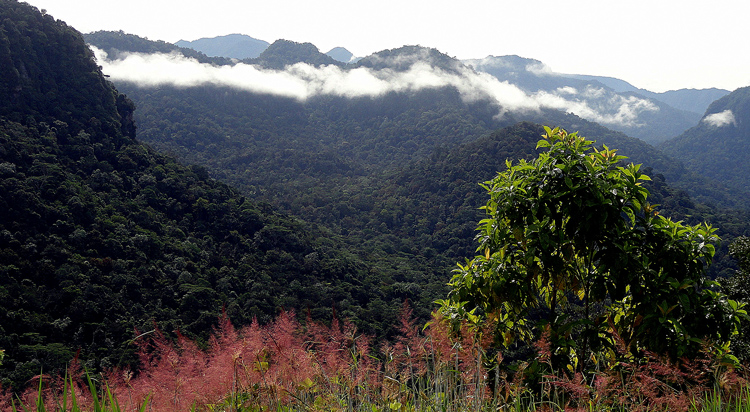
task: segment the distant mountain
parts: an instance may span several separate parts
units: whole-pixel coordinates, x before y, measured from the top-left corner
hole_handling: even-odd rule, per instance
[[[519,87],[525,91],[531,93],[543,91],[553,91],[560,88],[569,87],[582,90],[588,86],[599,88],[606,87],[605,84],[594,81],[571,78],[551,72],[548,67],[538,60],[526,58],[514,55],[506,56],[489,56],[483,59],[473,59],[463,60],[464,63],[481,72],[487,73],[502,81],[506,81]]]
[[[682,134],[660,145],[660,149],[685,163],[687,167],[701,174],[723,182],[750,197],[750,136],[750,86],[736,90],[712,103],[709,107],[698,125],[686,131]]]
[[[355,58],[353,54],[345,48],[341,47],[335,47],[325,54],[333,58],[338,61],[345,63],[351,63]]]
[[[597,81],[613,89],[615,92],[622,93],[632,92],[648,98],[660,101],[678,109],[700,114],[704,113],[705,111],[712,102],[730,93],[728,90],[714,88],[704,89],[682,89],[663,92],[658,93],[643,89],[638,88],[623,80],[609,77],[586,75],[562,75],[564,76],[579,79]]]
[[[637,88],[628,82],[620,79],[606,76],[571,74],[559,74],[560,76],[587,81],[596,81],[610,88],[618,93],[631,92],[637,92],[641,90]]]
[[[676,108],[702,114],[706,111],[710,104],[730,93],[728,90],[713,88],[708,89],[685,89],[675,90],[659,93],[653,93],[646,90],[640,89],[637,93],[666,103]]]
[[[263,51],[257,58],[244,60],[245,63],[254,64],[270,69],[282,70],[287,66],[302,62],[307,63],[314,66],[329,65],[343,66],[345,64],[325,54],[321,53],[317,47],[310,43],[299,43],[283,39],[276,41]]]
[[[464,60],[478,71],[487,73],[502,81],[506,81],[519,87],[528,93],[534,94],[552,106],[563,99],[574,104],[569,103],[560,109],[571,111],[582,117],[602,124],[653,144],[666,140],[682,132],[696,123],[700,119],[700,114],[677,109],[655,98],[639,94],[637,89],[622,80],[604,77],[559,74],[553,72],[540,61],[516,56],[490,56],[484,59]]]
[[[177,46],[194,49],[203,53],[211,57],[222,57],[240,59],[257,58],[269,46],[268,42],[251,37],[247,35],[239,34],[231,34],[209,38],[203,38],[192,41],[181,40],[175,43]]]

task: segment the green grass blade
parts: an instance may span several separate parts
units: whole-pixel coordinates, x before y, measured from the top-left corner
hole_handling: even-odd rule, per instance
[[[148,394],[145,399],[144,402],[139,410],[139,412],[145,412],[146,409],[150,398],[151,394]]]
[[[40,371],[39,380],[38,391],[38,395],[36,403],[37,408],[37,412],[46,412],[46,409],[44,404],[43,393],[43,378],[42,371]]]
[[[88,372],[86,372],[86,376],[89,389],[91,393],[92,398],[94,405],[94,412],[103,412],[103,410],[100,403],[95,385]]]

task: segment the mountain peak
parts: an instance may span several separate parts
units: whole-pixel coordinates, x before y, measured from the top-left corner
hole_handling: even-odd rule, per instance
[[[239,59],[256,58],[269,46],[268,42],[243,34],[234,33],[226,35],[209,38],[202,38],[192,41],[181,40],[175,43],[177,46],[189,48],[199,51],[211,57],[222,57]]]
[[[417,45],[409,45],[393,49],[389,49],[378,52],[364,58],[357,62],[357,67],[364,67],[376,70],[389,69],[397,71],[408,71],[415,63],[426,63],[433,67],[439,68],[448,72],[460,72],[465,66],[460,61],[441,52],[433,48],[429,48]]]
[[[316,66],[327,65],[335,65],[340,66],[342,63],[325,54],[321,53],[317,47],[310,42],[300,43],[283,39],[279,39],[273,43],[256,59],[248,60],[248,62],[260,65],[270,69],[281,70],[287,66],[302,62]]]
[[[341,47],[335,47],[325,54],[329,56],[338,61],[345,63],[350,63],[354,59],[354,55],[349,51],[345,48]]]

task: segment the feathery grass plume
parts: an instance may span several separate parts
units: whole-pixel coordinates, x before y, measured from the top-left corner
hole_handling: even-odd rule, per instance
[[[610,369],[603,369],[591,375],[550,370],[544,377],[548,392],[531,391],[527,380],[529,363],[521,362],[515,365],[516,372],[509,376],[496,366],[502,362],[502,354],[489,355],[493,329],[478,329],[465,324],[456,328],[436,313],[424,328],[420,328],[405,304],[401,317],[401,337],[392,344],[382,346],[383,361],[377,360],[369,337],[358,334],[353,324],[334,319],[329,326],[308,319],[303,328],[291,312],[282,312],[271,324],[259,325],[256,319],[251,325],[236,330],[226,316],[221,317],[205,352],[182,335],[171,341],[159,330],[137,339],[143,364],[139,373],[114,369],[94,377],[82,373],[79,366],[72,363],[67,377],[58,379],[40,376],[26,393],[14,399],[17,411],[110,411],[114,412],[209,411],[244,412],[267,411],[365,411],[382,410],[405,411],[558,411],[562,410],[599,411],[649,411],[750,410],[750,393],[746,380],[735,371],[718,366],[714,352],[707,350],[703,359],[674,361],[651,354],[645,359],[623,360]],[[539,362],[550,362],[549,336],[543,333],[536,345]],[[0,407],[0,411],[15,411],[11,403]]]
[[[197,347],[195,343],[178,333],[178,339],[174,344],[165,336],[163,332],[157,329],[148,339],[137,341],[142,368],[138,377],[130,382],[131,393],[138,393],[137,399],[145,399],[150,393],[152,399],[151,403],[153,408],[183,410],[196,403],[207,401],[210,394],[205,391],[206,387],[203,374],[207,360],[206,354]]]

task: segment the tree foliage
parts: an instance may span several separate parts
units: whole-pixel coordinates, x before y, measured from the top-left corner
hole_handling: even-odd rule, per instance
[[[722,290],[732,299],[745,303],[750,302],[750,237],[744,236],[740,236],[729,246],[729,253],[739,262],[739,268],[733,276],[721,279]],[[750,325],[744,322],[739,329],[739,332],[732,341],[732,351],[744,362],[750,360]]]
[[[537,146],[550,149],[531,162],[522,160],[483,185],[491,198],[483,208],[488,216],[479,223],[477,256],[456,269],[450,284],[449,300],[441,302],[446,313],[497,322],[499,339],[506,347],[517,341],[530,342],[548,328],[558,363],[581,368],[588,362],[590,351],[608,351],[613,356],[615,342],[610,331],[620,338],[627,356],[640,355],[646,350],[678,357],[696,355],[705,341],[724,344],[735,331],[744,311],[740,305],[715,291],[715,283],[705,278],[705,268],[714,255],[715,230],[707,225],[687,226],[659,215],[647,201],[649,193],[641,183],[650,179],[640,171],[640,165],[619,166],[624,157],[605,147],[598,151],[590,141],[566,130],[545,128],[547,132]],[[571,301],[583,306],[583,312],[574,317],[565,311]]]

